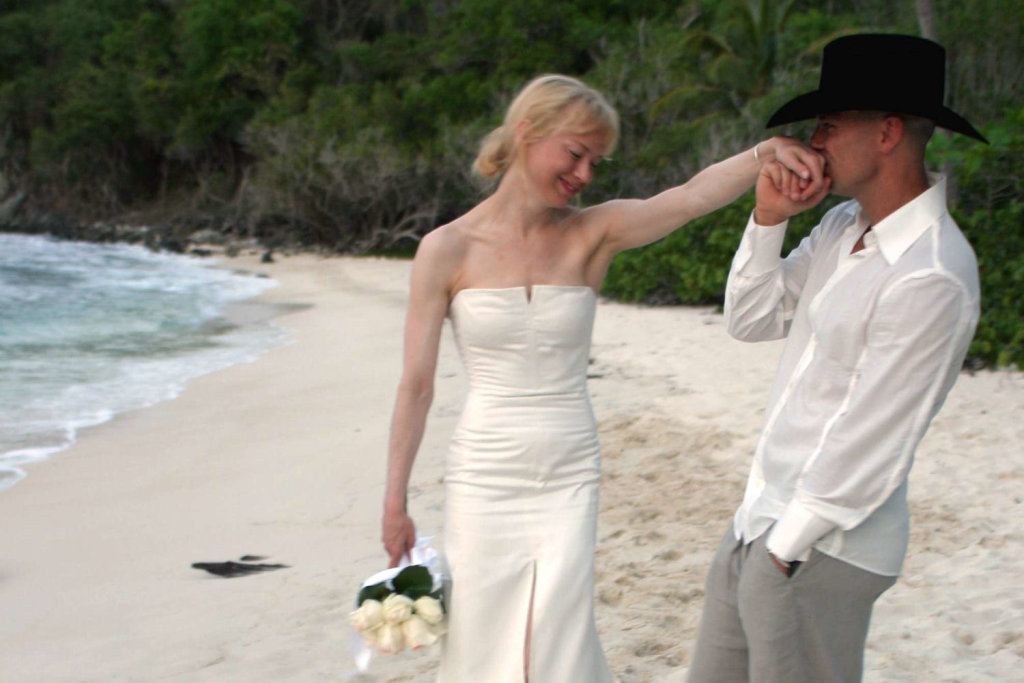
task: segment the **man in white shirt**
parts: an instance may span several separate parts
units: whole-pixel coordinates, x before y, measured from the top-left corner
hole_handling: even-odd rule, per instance
[[[745,681],[858,681],[862,677],[864,644],[874,601],[896,581],[908,539],[907,479],[916,447],[958,376],[979,315],[979,287],[975,255],[946,208],[945,179],[925,173],[924,151],[935,124],[985,141],[967,121],[943,106],[945,50],[933,42],[911,36],[857,35],[838,39],[825,47],[819,89],[788,102],[769,120],[769,126],[818,117],[811,144],[823,156],[832,193],[853,198],[829,211],[808,237],[784,259],[779,257],[788,218],[821,202],[830,186],[802,204],[788,199],[799,180],[776,164],[765,165],[756,187],[756,206],[733,262],[726,293],[725,314],[730,335],[745,341],[786,339],[744,498],[709,570],[703,618],[690,673],[690,683]]]

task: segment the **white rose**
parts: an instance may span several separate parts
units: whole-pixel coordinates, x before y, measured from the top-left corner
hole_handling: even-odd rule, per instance
[[[444,621],[437,624],[430,625],[431,632],[438,636],[444,635],[447,631],[446,625]]]
[[[402,626],[393,624],[385,623],[378,628],[376,632],[376,646],[378,651],[383,654],[394,654],[400,652],[405,646]]]
[[[372,647],[377,647],[381,627],[374,628],[359,632],[359,634],[366,644]]]
[[[434,625],[440,624],[444,617],[444,611],[439,601],[427,595],[416,600],[414,604],[414,612],[425,621],[429,624]]]
[[[370,631],[380,626],[383,621],[383,611],[382,604],[376,600],[368,599],[363,602],[358,609],[350,614],[350,623],[358,632],[362,633]]]
[[[413,615],[407,621],[403,622],[401,626],[407,646],[414,650],[417,650],[423,647],[432,645],[437,641],[438,637],[431,629],[430,625],[420,617]]]
[[[382,606],[384,619],[390,624],[400,624],[412,615],[413,602],[409,597],[399,594],[392,594],[385,599]]]

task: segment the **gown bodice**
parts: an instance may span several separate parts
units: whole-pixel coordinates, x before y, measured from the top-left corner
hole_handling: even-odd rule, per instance
[[[485,289],[477,288],[460,290],[454,297],[449,312],[459,351],[467,372],[471,391],[495,395],[519,396],[580,393],[586,391],[586,376],[597,297],[588,286],[534,285],[530,293],[523,287]]]

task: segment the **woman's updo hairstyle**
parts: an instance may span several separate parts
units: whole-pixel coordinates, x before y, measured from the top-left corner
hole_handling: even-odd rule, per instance
[[[474,171],[487,179],[501,175],[511,166],[516,154],[516,127],[524,120],[530,122],[523,141],[534,142],[555,131],[563,130],[582,135],[604,133],[608,139],[608,154],[614,147],[619,137],[619,122],[617,112],[600,93],[574,78],[562,75],[553,74],[537,77],[522,89],[509,106],[503,123],[484,138],[473,166]]]

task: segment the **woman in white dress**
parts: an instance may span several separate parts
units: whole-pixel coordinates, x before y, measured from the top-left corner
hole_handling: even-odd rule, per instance
[[[499,178],[496,190],[468,213],[424,236],[413,263],[404,345],[404,367],[392,420],[382,538],[393,567],[415,541],[415,529],[406,507],[407,486],[431,401],[439,341],[444,320],[450,318],[470,383],[469,395],[450,447],[445,470],[445,550],[453,578],[439,680],[448,683],[599,683],[612,680],[596,631],[593,615],[593,563],[598,505],[599,447],[585,383],[596,296],[611,260],[619,252],[658,240],[683,224],[731,202],[752,186],[764,166],[765,181],[783,185],[793,198],[806,199],[823,190],[822,161],[812,150],[791,139],[776,137],[707,168],[682,185],[645,200],[615,200],[584,209],[572,203],[618,140],[618,116],[603,96],[575,79],[551,74],[531,81],[512,102],[502,126],[486,137],[474,167],[482,176]]]

